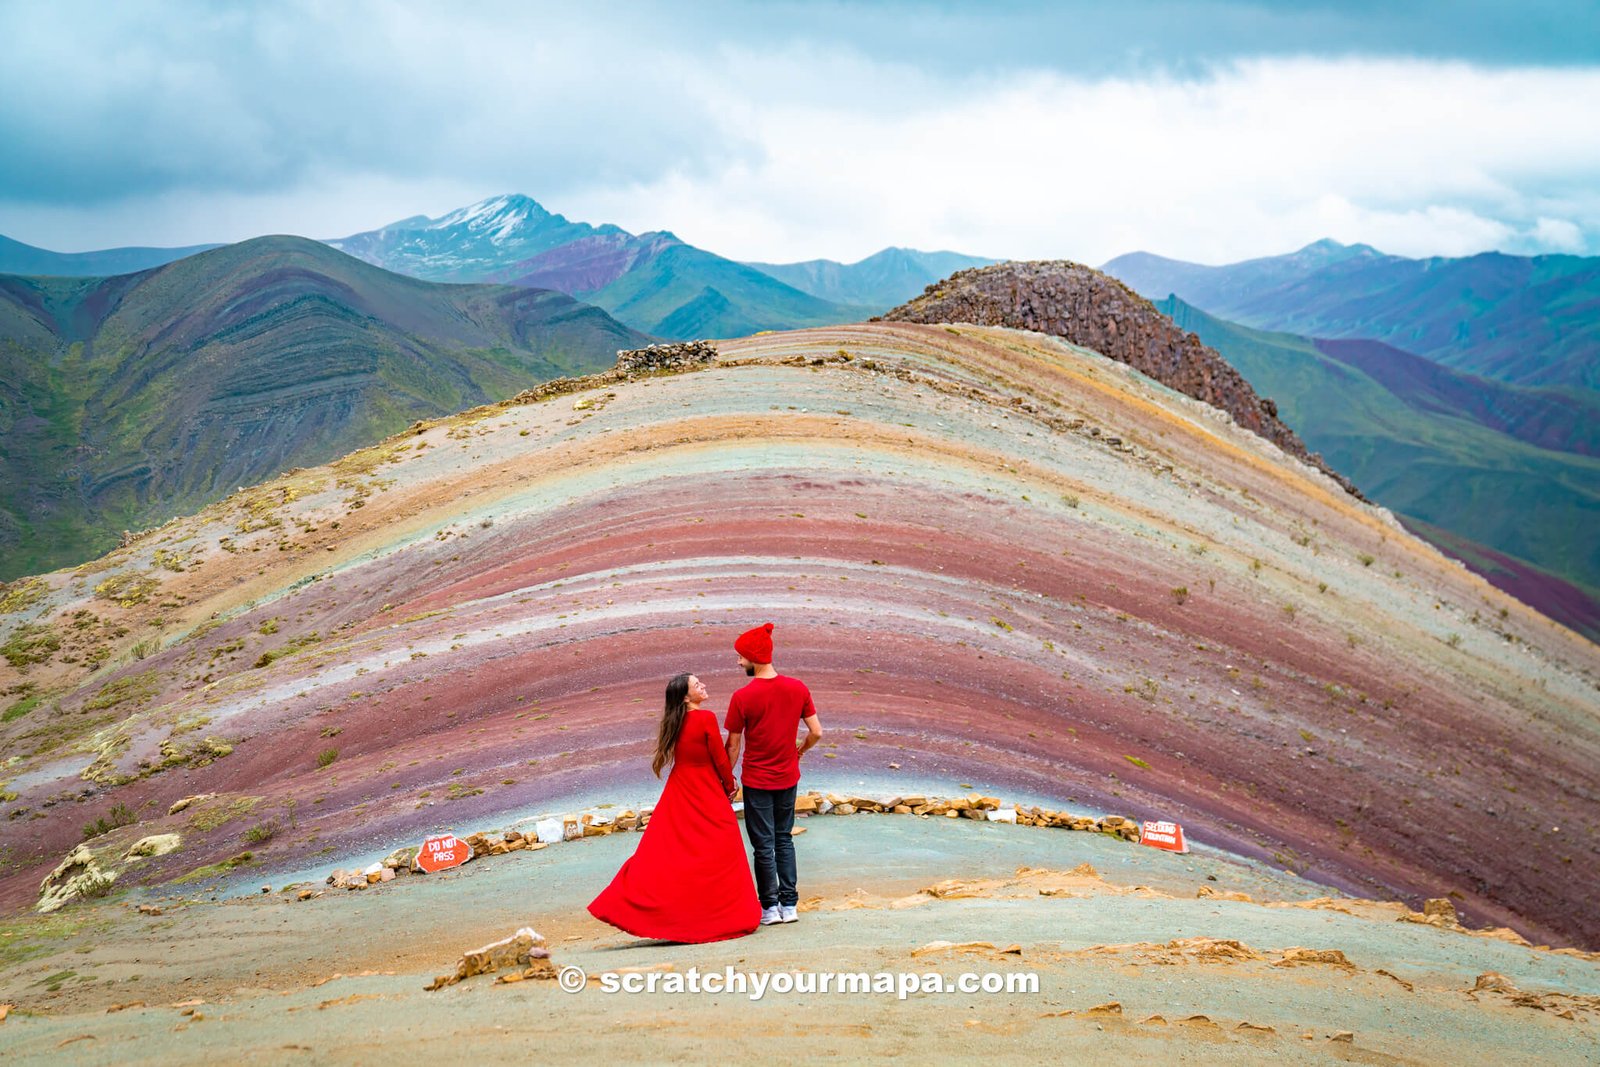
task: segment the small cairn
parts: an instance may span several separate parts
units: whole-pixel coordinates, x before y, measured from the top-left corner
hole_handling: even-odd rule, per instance
[[[697,340],[685,342],[657,344],[638,349],[617,351],[616,370],[626,377],[653,372],[683,370],[714,363],[718,355],[716,347],[708,341]]]

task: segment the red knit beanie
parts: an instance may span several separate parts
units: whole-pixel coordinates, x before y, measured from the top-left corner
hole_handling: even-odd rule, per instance
[[[734,643],[734,650],[745,659],[758,664],[771,664],[773,654],[773,644],[771,636],[775,624],[767,623],[750,630],[740,635]]]

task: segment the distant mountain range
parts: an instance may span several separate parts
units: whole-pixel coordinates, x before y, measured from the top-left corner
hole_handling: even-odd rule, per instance
[[[747,263],[752,267],[812,296],[839,303],[888,309],[912,299],[929,285],[963,269],[991,265],[998,260],[945,251],[923,252],[913,249],[890,247],[851,265],[820,259],[788,264]]]
[[[507,397],[548,378],[609,368],[617,351],[648,340],[599,310],[552,291],[489,285],[444,286],[388,273],[312,240],[268,236],[211,250],[135,274],[81,278],[0,276],[0,528],[0,580],[82,561],[115,545],[121,530],[147,527],[291,467],[315,464],[378,440],[412,422]]]
[[[1524,257],[1488,253],[1462,258],[1411,259],[1385,254],[1365,245],[1344,245],[1325,239],[1292,254],[1209,267],[1138,252],[1111,260],[1103,269],[1154,301],[1172,295],[1211,314],[1255,328],[1284,331],[1310,337],[1375,339],[1461,371],[1522,385],[1600,387],[1600,258],[1559,255]]]
[[[1283,418],[1315,449],[1370,496],[1406,519],[1415,531],[1468,562],[1496,584],[1576,630],[1600,638],[1600,480],[1600,394],[1588,390],[1527,388],[1467,375],[1376,341],[1320,340],[1255,330],[1212,316],[1170,296],[1155,307],[1217,351],[1262,394],[1274,399]]]
[[[557,290],[601,308],[631,328],[664,339],[742,336],[761,331],[861,321],[904,301],[955,270],[994,261],[955,253],[890,248],[852,265],[821,259],[796,264],[740,263],[692,246],[665,230],[634,235],[614,225],[573,222],[526,196],[510,194],[490,198],[435,218],[417,215],[375,230],[327,241],[330,246],[386,270],[433,282],[488,283]],[[180,248],[130,248],[71,254],[52,252],[0,237],[0,272],[34,275],[95,276],[125,273],[161,265],[219,246]]]
[[[73,277],[126,274],[155,267],[220,246],[212,244],[177,248],[126,247],[79,253],[61,253],[38,248],[0,235],[0,274]]]
[[[666,231],[633,235],[613,225],[591,226],[551,213],[525,195],[496,196],[437,218],[415,217],[372,231],[329,242],[334,247],[389,270],[435,281],[490,281],[519,286],[555,289],[596,305],[635,329],[663,338],[730,337],[765,331],[863,320],[882,308],[850,305],[812,295],[759,270],[691,246]]]

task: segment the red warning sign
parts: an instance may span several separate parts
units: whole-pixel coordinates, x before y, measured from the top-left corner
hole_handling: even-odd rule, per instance
[[[423,872],[434,873],[462,865],[471,857],[471,847],[453,834],[443,834],[430,837],[423,842],[416,859],[416,864]]]
[[[1143,821],[1141,825],[1140,844],[1180,853],[1187,853],[1189,850],[1185,842],[1182,827],[1177,823],[1166,821]]]

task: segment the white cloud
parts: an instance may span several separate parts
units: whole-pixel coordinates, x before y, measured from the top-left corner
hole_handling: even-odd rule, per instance
[[[670,175],[651,183],[594,192],[579,199],[623,223],[666,220],[684,238],[731,255],[752,258],[864,255],[890,242],[1022,257],[1068,257],[1095,263],[1137,247],[1210,262],[1281,252],[1327,235],[1410,255],[1459,255],[1512,244],[1567,250],[1591,245],[1600,231],[1594,198],[1568,203],[1559,190],[1600,185],[1600,70],[1483,71],[1463,64],[1300,59],[1255,61],[1220,70],[1206,79],[1078,82],[1055,75],[1027,75],[887,120],[858,108],[822,108],[778,101],[754,108],[762,156],[711,177]],[[1584,216],[1547,214],[1554,201]]]
[[[1413,256],[1487,250],[1600,252],[1600,67],[1494,68],[1424,59],[1277,57],[1225,63],[1184,78],[1162,71],[1074,76],[1059,69],[919,67],[903,53],[884,59],[855,44],[801,38],[752,46],[676,26],[671,12],[642,16],[627,34],[615,9],[591,20],[540,6],[448,11],[412,4],[342,18],[337,7],[221,8],[138,35],[118,9],[82,30],[88,46],[68,47],[56,29],[34,33],[52,47],[21,51],[0,74],[0,90],[28,91],[27,107],[0,108],[0,135],[34,151],[0,163],[0,233],[65,250],[129,243],[189,244],[280,231],[332,237],[501,192],[525,192],[570,217],[640,230],[666,228],[705,248],[742,259],[859,258],[891,243],[1022,258],[1063,257],[1094,263],[1139,248],[1212,263],[1286,251],[1327,235]]]
[[[1542,248],[1554,252],[1581,252],[1584,248],[1584,237],[1581,229],[1570,220],[1542,217],[1537,220],[1530,237],[1533,243]]]

